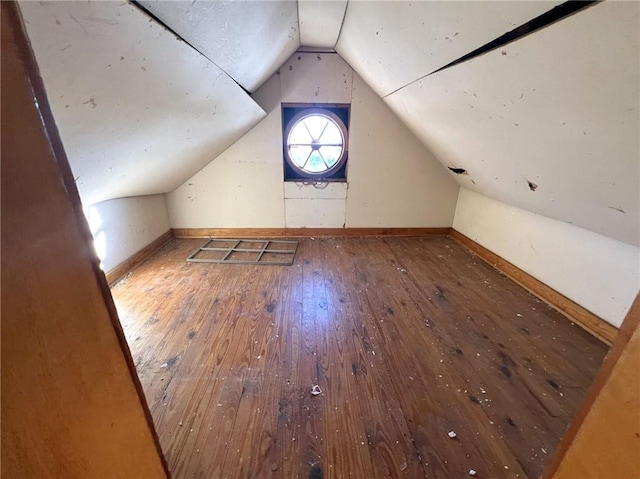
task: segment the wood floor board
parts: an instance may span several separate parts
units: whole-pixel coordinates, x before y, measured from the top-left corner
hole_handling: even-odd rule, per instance
[[[409,427],[403,415],[394,413],[400,409],[397,398],[389,387],[391,383],[388,371],[382,367],[375,367],[380,361],[381,356],[376,357],[376,338],[367,334],[367,329],[360,319],[365,308],[362,304],[357,304],[355,309],[345,300],[350,294],[344,283],[329,268],[325,268],[322,275],[328,277],[328,290],[334,290],[335,294],[331,296],[334,309],[339,315],[334,323],[336,345],[342,345],[341,349],[346,352],[339,367],[335,367],[337,375],[341,373],[351,389],[347,397],[361,398],[354,407],[359,408],[362,416],[362,427],[355,438],[355,450],[365,447],[370,458],[373,476],[394,477],[399,470],[403,470],[411,477],[424,477],[423,466],[417,458],[411,440]],[[344,242],[329,243],[330,248],[325,248],[324,264],[331,264],[327,251],[343,264],[348,264],[349,258],[344,257],[345,249],[337,250]],[[336,387],[329,383],[329,390],[334,392],[335,398],[332,403],[339,404],[343,395],[337,382]],[[340,423],[341,411],[336,406],[331,423]]]
[[[114,287],[112,291],[173,478],[261,478],[302,477],[306,478],[467,477],[470,469],[478,470],[478,477],[538,479],[595,375],[607,347],[447,237],[303,238],[293,266],[236,265],[185,263],[200,239],[175,239]],[[319,396],[310,395],[313,384],[322,388]],[[449,439],[447,432],[456,431],[457,438]]]
[[[461,233],[451,228],[450,237],[496,269],[534,294],[581,327],[585,329],[608,345],[612,344],[618,333],[618,329],[614,326],[537,279]]]
[[[454,405],[441,400],[453,392],[462,395],[468,386],[468,380],[460,376],[457,369],[448,370],[450,346],[442,347],[442,342],[451,343],[448,337],[442,335],[435,323],[431,327],[419,328],[414,333],[423,336],[424,344],[431,347],[422,355],[405,355],[405,351],[412,351],[410,346],[405,347],[402,343],[394,342],[394,350],[386,353],[396,359],[392,364],[401,370],[394,371],[394,376],[399,378],[403,376],[401,368],[408,365],[416,372],[411,382],[395,380],[399,387],[398,395],[403,399],[403,409],[411,416],[410,422],[414,424],[414,441],[433,470],[444,476],[451,473],[462,474],[469,470],[469,463],[475,464],[476,469],[492,456],[485,454],[478,454],[474,442],[478,427],[483,428],[488,421],[471,405],[464,401],[460,401]],[[408,296],[415,295],[414,282],[409,273],[400,268],[400,272],[408,279],[402,287]],[[394,316],[378,329],[391,327],[401,328],[394,336],[406,339],[410,338],[400,332],[403,328],[402,324],[397,325]],[[511,464],[511,471],[518,467],[514,458],[502,457],[499,461],[504,464]],[[391,311],[388,306],[381,305],[371,308],[374,312],[384,310],[384,314],[390,315]],[[458,438],[452,442],[445,434],[452,429],[458,434]],[[370,299],[372,303],[379,296],[374,292],[379,290],[379,284],[372,285],[374,291]],[[462,439],[465,443],[465,461],[460,461]],[[406,389],[418,392],[416,397],[407,397]],[[422,316],[428,318],[433,314],[425,310]],[[488,463],[483,468],[491,467],[495,469],[495,463]],[[438,448],[433,448],[434,437]],[[423,420],[426,411],[429,420]],[[379,270],[381,265],[375,265],[375,270]]]
[[[525,367],[528,363],[519,363],[513,354],[522,349],[520,343],[528,340],[521,334],[502,334],[499,321],[493,322],[486,312],[496,309],[495,305],[491,306],[484,301],[479,303],[486,310],[468,311],[463,320],[456,318],[456,325],[447,327],[446,332],[442,332],[437,324],[432,324],[431,329],[437,333],[450,352],[456,351],[458,355],[456,362],[467,361],[469,353],[477,355],[472,359],[477,369],[476,378],[481,380],[472,395],[480,402],[490,395],[484,396],[477,391],[482,385],[491,382],[489,375],[496,375],[498,381],[492,380],[501,393],[493,401],[493,405],[504,411],[509,411],[509,404],[500,404],[500,400],[507,398],[516,392],[526,406],[534,413],[546,413],[552,417],[563,415],[562,411],[554,410],[555,404],[553,396],[558,394],[543,378],[531,374],[531,367]],[[433,291],[445,310],[449,303],[462,304],[463,297],[456,297],[456,290],[449,292],[436,285],[427,287]],[[500,418],[491,418],[499,424],[508,424],[519,423],[518,428],[527,427],[527,424],[506,415]],[[561,434],[565,423],[551,420],[544,425],[555,425],[556,434]],[[466,364],[463,368],[460,364],[456,370],[473,371],[472,364]],[[488,344],[497,338],[499,342],[493,348]],[[529,354],[536,352],[535,348],[525,346]],[[458,326],[461,322],[466,324],[464,330]],[[479,319],[481,328],[474,328]],[[434,299],[427,296],[426,301]],[[517,344],[509,346],[509,342]],[[457,357],[453,353],[449,357]],[[466,312],[461,307],[461,312]]]

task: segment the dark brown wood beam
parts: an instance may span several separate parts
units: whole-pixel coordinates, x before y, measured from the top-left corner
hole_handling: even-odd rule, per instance
[[[412,236],[447,235],[452,229],[448,227],[426,228],[417,227],[413,228],[400,228],[394,227],[384,228],[372,227],[370,228],[174,228],[173,233],[176,238],[204,238],[208,237],[229,238],[279,238],[286,237],[291,238],[314,237],[356,237],[379,236],[401,236],[405,237]]]

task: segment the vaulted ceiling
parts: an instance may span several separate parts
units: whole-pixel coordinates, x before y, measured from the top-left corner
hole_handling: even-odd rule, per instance
[[[250,96],[300,47],[336,50],[445,166],[465,169],[467,174],[454,176],[461,185],[498,200],[636,245],[640,244],[639,49],[640,3],[604,1],[481,56],[436,72],[441,67],[560,4],[556,1],[504,2],[358,1],[210,1],[174,2],[142,0],[139,4],[107,2],[21,2],[21,8],[50,100],[83,201],[90,204],[111,198],[169,192],[211,161],[266,115]]]

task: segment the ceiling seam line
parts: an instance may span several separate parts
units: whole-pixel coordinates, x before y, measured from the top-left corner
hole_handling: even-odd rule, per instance
[[[381,97],[384,99],[396,93],[404,88],[429,76],[454,66],[472,59],[506,45],[564,19],[588,7],[601,2],[602,0],[569,0],[561,4],[506,33],[492,40],[451,62],[416,79],[411,81],[387,94]]]
[[[336,42],[334,43],[333,50],[336,51],[336,47],[339,41],[344,25],[346,18],[347,12],[349,5],[349,0],[347,0],[344,11],[343,16],[338,35],[336,39]]]
[[[302,45],[301,38],[301,33],[302,27],[301,29],[300,14],[300,4],[299,0],[296,3],[297,13],[298,33],[298,45]]]
[[[215,62],[185,39],[158,17],[151,12],[142,5],[140,4],[138,0],[130,0],[130,3],[153,20],[159,25],[175,36],[179,40],[183,42],[199,54],[216,67],[239,86],[246,94],[250,95],[251,93],[232,76]]]

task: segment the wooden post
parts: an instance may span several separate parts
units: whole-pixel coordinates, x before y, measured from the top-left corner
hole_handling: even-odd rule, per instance
[[[2,242],[2,472],[4,477],[54,477],[167,478],[167,473],[149,415],[104,276],[100,271],[78,195],[16,3],[2,1],[2,112],[1,238]]]

